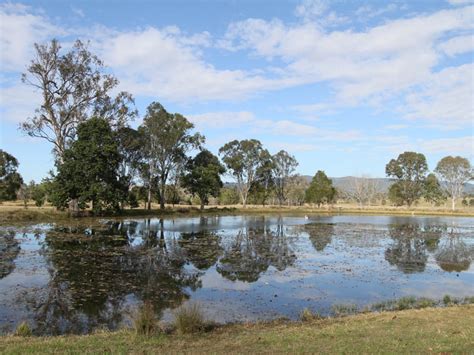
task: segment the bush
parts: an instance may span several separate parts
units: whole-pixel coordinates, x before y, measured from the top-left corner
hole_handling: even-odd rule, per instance
[[[443,298],[443,301],[444,305],[448,305],[452,303],[452,300],[450,296],[449,295],[445,295]]]
[[[26,337],[28,337],[32,335],[32,332],[27,322],[21,322],[17,327],[14,334],[17,336]]]
[[[134,317],[133,322],[136,333],[141,335],[150,336],[154,334],[159,332],[159,328],[158,321],[155,314],[153,304],[146,302],[140,307]]]
[[[321,319],[322,317],[317,313],[313,313],[310,309],[306,308],[300,313],[300,320],[303,322],[308,322],[314,320]]]
[[[204,331],[206,327],[206,322],[201,308],[198,304],[194,303],[180,307],[175,313],[175,327],[179,334],[188,334],[200,332]]]
[[[359,311],[357,305],[353,304],[337,304],[332,306],[332,310],[336,317],[337,316],[345,316],[355,314]]]

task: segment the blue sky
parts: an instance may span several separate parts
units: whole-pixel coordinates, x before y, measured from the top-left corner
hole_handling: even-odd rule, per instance
[[[58,38],[66,49],[77,38],[90,41],[90,48],[102,58],[110,71],[121,81],[119,89],[132,92],[141,117],[131,124],[139,126],[147,105],[153,101],[161,102],[169,111],[182,113],[195,123],[197,129],[207,137],[207,147],[215,153],[225,143],[233,139],[257,138],[273,153],[283,148],[297,157],[300,164],[298,173],[312,175],[321,168],[330,176],[363,175],[384,176],[384,167],[389,160],[406,150],[414,150],[426,154],[431,170],[442,156],[456,154],[473,159],[474,107],[473,25],[474,13],[472,1],[464,0],[436,1],[350,1],[346,0],[268,1],[68,1],[50,0],[46,1],[0,2],[0,82],[1,148],[17,157],[25,180],[41,180],[53,166],[51,145],[41,140],[28,137],[18,130],[19,123],[33,114],[40,101],[39,94],[21,83],[20,78],[33,54],[33,43]]]

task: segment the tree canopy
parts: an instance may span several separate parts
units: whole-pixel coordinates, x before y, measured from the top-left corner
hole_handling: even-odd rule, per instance
[[[220,176],[225,172],[225,168],[219,161],[219,159],[208,150],[204,150],[188,161],[185,167],[185,173],[182,179],[184,187],[194,195],[196,195],[200,198],[201,210],[204,210],[204,205],[208,203],[209,196],[217,197],[218,196],[223,185]]]
[[[395,178],[396,182],[390,187],[389,195],[396,199],[403,204],[410,206],[422,196],[423,192],[425,178],[428,171],[428,167],[425,156],[423,154],[414,152],[405,152],[400,154],[397,159],[392,159],[386,166],[386,175]]]
[[[88,50],[87,45],[78,39],[69,51],[63,54],[59,42],[53,39],[50,44],[35,44],[35,56],[22,78],[23,82],[30,85],[41,92],[43,101],[36,111],[36,115],[25,120],[21,125],[22,130],[32,137],[38,137],[46,140],[53,144],[53,149],[58,159],[62,159],[65,151],[69,145],[75,138],[77,128],[79,124],[92,117],[102,117],[116,126],[123,126],[126,121],[136,116],[137,112],[132,108],[133,102],[132,95],[126,92],[120,92],[114,97],[109,96],[119,83],[113,75],[106,74],[103,62]]]
[[[435,172],[443,182],[447,194],[451,197],[452,205],[452,210],[455,210],[456,199],[462,196],[463,189],[465,183],[473,179],[474,173],[469,161],[465,158],[458,156],[455,157],[451,156],[447,156],[440,160],[435,168]]]
[[[17,199],[17,192],[23,184],[23,180],[21,176],[17,171],[19,165],[18,161],[15,157],[1,149],[0,150],[0,201],[13,200]]]
[[[139,129],[145,138],[145,146],[146,168],[149,179],[149,195],[148,208],[150,208],[151,192],[153,181],[157,181],[159,188],[160,209],[164,209],[165,205],[165,197],[166,183],[171,172],[186,160],[186,154],[191,150],[200,148],[206,139],[198,133],[190,133],[195,126],[179,113],[172,114],[167,112],[163,106],[156,102],[154,102],[148,106],[146,115],[143,123]]]
[[[101,118],[92,118],[78,125],[77,134],[77,140],[72,143],[70,148],[65,150],[63,162],[58,165],[58,172],[53,182],[52,203],[59,208],[65,208],[73,200],[77,200],[80,209],[84,209],[90,201],[92,209],[96,214],[104,210],[117,212],[120,208],[120,202],[126,200],[126,186],[119,176],[119,170],[121,159],[115,137],[108,122]]]
[[[234,140],[226,144],[218,150],[228,170],[236,180],[239,193],[244,207],[246,206],[249,191],[252,185],[256,181],[258,174],[258,170],[264,163],[269,155],[268,151],[264,149],[260,141],[255,139],[248,140]]]
[[[336,194],[336,190],[332,184],[332,180],[328,178],[324,171],[319,170],[315,175],[312,180],[306,192],[305,196],[306,202],[311,203],[315,203],[319,207],[324,203],[328,203],[332,202],[335,198]]]

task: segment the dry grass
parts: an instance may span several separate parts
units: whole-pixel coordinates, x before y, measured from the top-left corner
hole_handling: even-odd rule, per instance
[[[0,353],[11,354],[42,353],[207,353],[374,353],[470,353],[474,347],[474,305],[443,308],[430,308],[392,312],[361,314],[349,317],[318,320],[306,322],[278,322],[223,326],[207,333],[183,335],[163,335],[148,337],[139,336],[134,331],[102,332],[85,336],[37,337],[23,338],[15,336],[0,337]]]

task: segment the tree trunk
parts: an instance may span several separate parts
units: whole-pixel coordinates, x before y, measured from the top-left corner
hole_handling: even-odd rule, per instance
[[[162,180],[160,188],[160,209],[163,210],[165,209],[165,190],[166,186],[164,182]]]
[[[147,210],[151,210],[151,182],[148,187],[148,191],[147,204]]]
[[[201,211],[205,210],[204,209],[204,203],[203,199],[201,199],[200,208]]]

